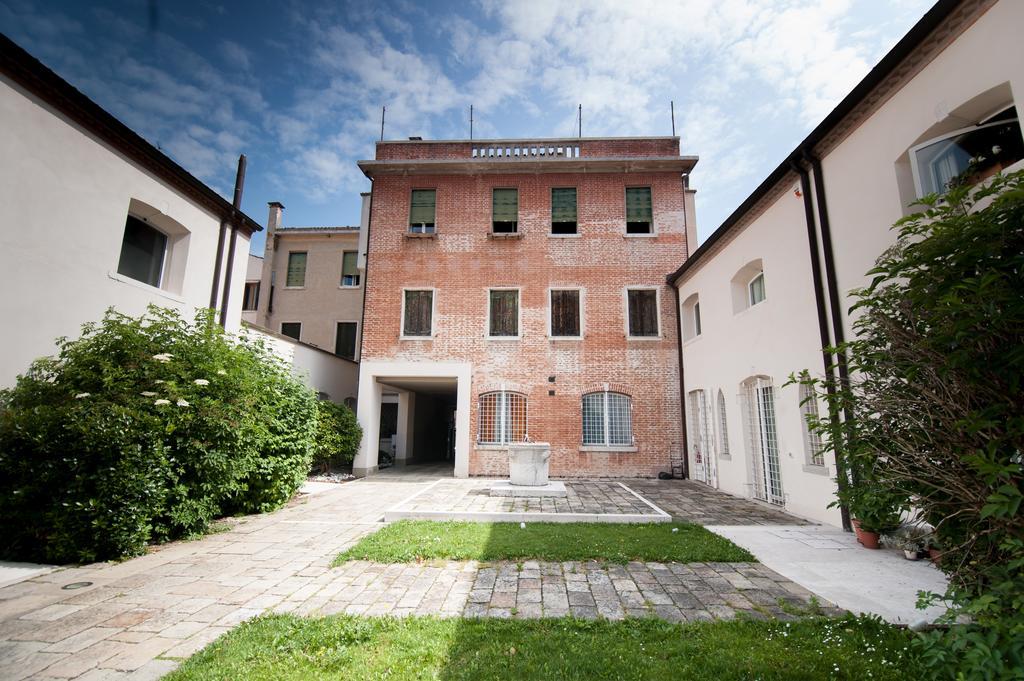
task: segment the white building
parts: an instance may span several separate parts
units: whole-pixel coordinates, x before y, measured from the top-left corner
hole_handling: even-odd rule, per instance
[[[6,322],[0,342],[0,386],[10,386],[35,358],[53,353],[57,336],[78,337],[82,323],[99,320],[109,306],[131,315],[141,315],[150,303],[178,309],[188,317],[198,308],[221,307],[227,286],[226,329],[239,328],[250,235],[262,228],[245,214],[237,214],[234,230],[221,225],[232,219],[232,205],[4,36],[0,35],[0,152],[0,202],[5,208],[0,230],[0,284],[7,293],[0,300],[0,317]],[[215,267],[219,249],[221,253],[220,267]]]
[[[791,374],[805,369],[822,376],[826,370],[821,348],[851,337],[850,290],[868,283],[866,274],[879,254],[894,241],[891,224],[914,210],[909,206],[921,194],[941,190],[950,180],[976,182],[997,171],[1021,169],[1024,151],[1015,98],[1024,96],[1024,3],[1014,0],[940,0],[868,75],[668,280],[679,289],[690,476],[730,493],[781,505],[796,515],[837,525],[842,522],[840,510],[826,508],[835,497],[837,472],[833,452],[823,452],[806,430],[802,412],[800,387],[783,385]]]

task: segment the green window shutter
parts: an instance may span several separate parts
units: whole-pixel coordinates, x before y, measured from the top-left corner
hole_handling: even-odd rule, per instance
[[[289,253],[286,280],[286,287],[301,287],[305,285],[305,280],[307,253],[303,252],[297,252],[295,253]]]
[[[556,188],[552,190],[552,222],[576,222],[577,218],[577,190],[574,188]]]
[[[652,212],[651,187],[634,187],[626,189],[626,218],[627,222],[652,222]]]
[[[412,193],[410,215],[410,225],[416,225],[426,224],[431,225],[435,223],[436,200],[436,190],[413,190]]]
[[[518,189],[493,189],[493,222],[518,222]]]
[[[342,272],[343,276],[352,276],[358,274],[357,265],[357,252],[344,252],[343,257],[343,263]]]
[[[355,355],[356,335],[356,330],[357,326],[355,322],[338,322],[336,329],[336,340],[335,355],[349,359],[354,359]]]

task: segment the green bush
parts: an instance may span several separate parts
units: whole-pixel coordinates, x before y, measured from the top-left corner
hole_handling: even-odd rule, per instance
[[[78,340],[58,339],[58,356],[37,359],[11,390],[0,391],[0,470],[6,471],[0,484],[0,555],[11,558],[67,562],[82,562],[139,554],[147,544],[203,532],[211,520],[227,513],[265,511],[281,504],[299,487],[310,465],[316,422],[316,396],[258,343],[227,337],[208,311],[201,311],[191,324],[172,311],[152,306],[144,317],[134,318],[109,310],[101,322],[86,324]]]
[[[362,437],[362,431],[352,410],[345,406],[324,400],[318,403],[318,423],[316,441],[314,452],[314,465],[326,472],[333,466],[352,464],[353,460]]]
[[[918,644],[934,678],[983,679],[1024,678],[1024,459],[1024,172],[996,177],[983,188],[955,187],[942,197],[925,197],[922,211],[897,222],[898,241],[878,259],[870,286],[855,292],[856,338],[844,346],[853,380],[830,395],[818,386],[832,413],[852,406],[854,418],[844,419],[834,432],[825,418],[815,425],[851,471],[871,471],[866,480],[851,480],[854,487],[874,486],[888,494],[905,495],[930,525],[943,552],[939,566],[950,577],[950,591],[930,599],[946,602],[949,628],[920,637]]]

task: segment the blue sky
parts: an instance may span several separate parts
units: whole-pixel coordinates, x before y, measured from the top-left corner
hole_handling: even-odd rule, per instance
[[[682,152],[702,157],[693,175],[700,239],[705,238],[931,6],[930,0],[637,0],[411,2],[407,0],[344,3],[291,0],[208,3],[131,0],[0,0],[0,30],[224,196],[230,197],[238,153],[249,158],[243,209],[264,224],[267,201],[282,201],[287,226],[358,224],[359,192],[370,188],[354,161],[372,157],[383,104],[388,108],[385,137],[467,138],[469,107],[474,104],[474,137],[546,137],[575,135],[576,106],[582,104],[585,136],[670,135],[669,101],[674,101]],[[253,242],[253,252],[262,252],[262,236]]]

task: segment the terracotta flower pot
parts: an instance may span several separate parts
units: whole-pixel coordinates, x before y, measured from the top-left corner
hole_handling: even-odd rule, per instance
[[[865,530],[861,528],[859,522],[854,521],[854,525],[857,541],[862,544],[865,548],[872,549],[879,549],[879,533]]]
[[[940,550],[936,548],[929,548],[928,551],[929,558],[933,563],[938,564],[941,560],[941,556],[942,554]]]

